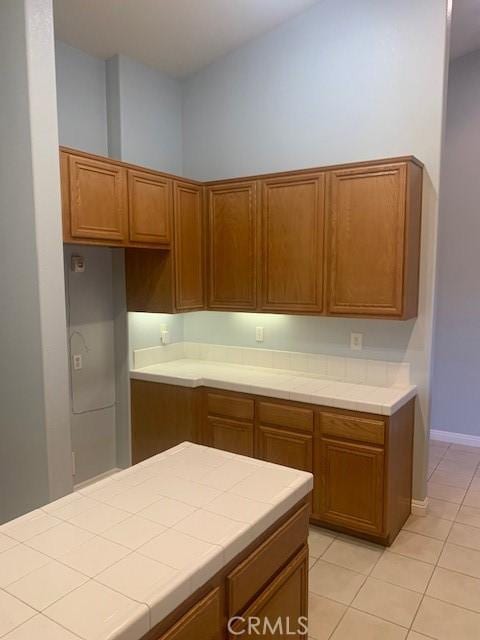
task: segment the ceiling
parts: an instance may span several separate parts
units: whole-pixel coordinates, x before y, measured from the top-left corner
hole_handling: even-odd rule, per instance
[[[450,47],[450,55],[452,59],[459,57],[475,50],[480,49],[480,0],[453,0],[451,38]]]
[[[251,39],[264,33],[313,5],[318,0],[54,0],[55,34],[58,39],[98,57],[105,58],[121,53],[175,76],[182,77],[194,72]]]

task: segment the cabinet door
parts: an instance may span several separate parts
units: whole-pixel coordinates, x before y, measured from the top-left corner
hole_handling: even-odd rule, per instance
[[[303,176],[278,178],[263,181],[262,198],[263,277],[262,284],[262,310],[276,311],[321,313],[323,309],[324,223],[324,174],[316,174]]]
[[[319,497],[318,511],[320,518],[328,523],[339,525],[360,532],[381,535],[383,530],[384,494],[384,450],[379,447],[326,438],[321,438],[319,459],[316,465],[320,478],[318,485]]]
[[[158,640],[192,640],[199,637],[203,640],[220,640],[222,636],[221,631],[221,620],[220,597],[219,589],[217,588],[211,592],[182,617],[172,628],[163,635],[159,636]]]
[[[110,241],[117,243],[127,241],[127,205],[126,170],[118,165],[79,156],[69,155],[69,189],[71,233],[72,239],[94,239]]]
[[[255,310],[257,303],[257,188],[255,182],[242,182],[213,186],[208,189],[208,235],[209,307],[220,309]]]
[[[253,456],[253,424],[228,419],[208,416],[207,421],[207,439],[210,445],[216,448],[230,452],[248,456]]]
[[[172,180],[153,174],[139,171],[129,170],[128,175],[129,203],[129,236],[131,242],[165,245],[170,243],[171,236],[172,194]]]
[[[295,433],[284,429],[280,429],[267,426],[258,425],[257,448],[257,456],[262,459],[270,462],[307,471],[312,471],[313,462],[312,455],[313,435]]]
[[[278,640],[286,640],[292,638],[306,638],[306,634],[308,607],[308,551],[305,546],[291,561],[232,626],[229,630],[229,640],[239,637],[251,637],[274,638]]]
[[[203,223],[203,188],[192,184],[176,182],[174,188],[174,207],[175,295],[177,310],[203,309],[204,305],[204,246]]]
[[[334,314],[388,316],[402,316],[403,276],[405,248],[406,165],[396,164],[331,171],[327,210],[328,224],[328,266],[329,270],[328,311]]]

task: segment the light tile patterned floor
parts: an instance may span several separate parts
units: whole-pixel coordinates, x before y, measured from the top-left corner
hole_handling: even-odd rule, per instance
[[[480,640],[480,449],[431,441],[428,479],[429,513],[426,517],[411,516],[393,545],[387,549],[315,527],[310,528],[310,620],[309,637],[313,640],[429,640]]]

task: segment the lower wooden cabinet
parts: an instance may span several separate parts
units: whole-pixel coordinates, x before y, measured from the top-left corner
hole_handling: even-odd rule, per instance
[[[384,482],[384,450],[379,447],[341,440],[320,438],[319,464],[320,486],[318,498],[318,511],[325,522],[378,536],[382,536],[384,500],[383,486]]]
[[[257,432],[257,457],[270,462],[307,471],[312,471],[313,463],[313,436],[309,434],[302,434],[289,431],[285,429],[275,428],[268,426],[259,425]]]
[[[209,445],[229,452],[247,456],[253,456],[254,452],[254,441],[253,424],[234,420],[226,418],[215,417],[209,416],[207,420],[207,443]]]
[[[311,472],[315,475],[311,520],[319,525],[388,545],[392,543],[411,512],[414,400],[407,403],[391,417],[330,408],[213,389],[192,389],[132,380],[132,420],[134,461],[138,461],[187,439],[228,451]]]
[[[308,598],[308,550],[306,546],[285,568],[253,602],[232,627],[228,637],[232,639],[240,637],[285,638],[305,638],[305,632],[307,628]]]
[[[216,588],[199,602],[178,621],[170,630],[158,637],[158,640],[192,640],[195,638],[202,638],[202,640],[221,640],[223,636],[221,626],[221,613],[220,590]]]

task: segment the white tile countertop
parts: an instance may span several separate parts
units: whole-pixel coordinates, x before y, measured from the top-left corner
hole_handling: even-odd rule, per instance
[[[0,527],[0,639],[9,640],[138,640],[287,512],[313,489],[313,478],[311,474],[187,442],[47,505]]]
[[[225,390],[247,393],[344,409],[368,412],[385,415],[391,415],[417,394],[416,386],[407,383],[399,384],[394,382],[389,386],[379,386],[371,384],[348,382],[323,376],[319,374],[268,367],[250,366],[185,358],[181,358],[130,370],[130,378],[189,387],[207,386]]]

